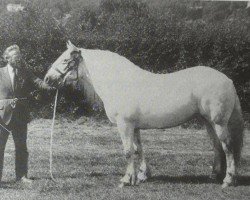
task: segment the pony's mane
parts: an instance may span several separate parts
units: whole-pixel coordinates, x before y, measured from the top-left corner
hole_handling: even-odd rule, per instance
[[[113,52],[106,50],[101,50],[97,49],[93,50],[88,49],[80,48],[81,52],[87,72],[91,75],[92,74],[97,74],[109,77],[110,78],[114,78],[114,80],[121,79],[119,80],[124,80],[129,79],[139,72],[140,72],[141,76],[143,76],[147,74],[153,74],[150,72],[142,69],[138,66],[133,63],[125,57]]]

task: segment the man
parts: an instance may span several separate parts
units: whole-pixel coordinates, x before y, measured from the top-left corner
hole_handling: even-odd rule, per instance
[[[5,67],[0,68],[0,180],[1,182],[3,168],[4,152],[9,133],[13,133],[12,134],[14,140],[15,148],[15,164],[16,180],[23,183],[31,183],[31,180],[27,178],[28,168],[28,159],[27,142],[26,144],[27,136],[27,123],[29,122],[29,118],[28,103],[27,98],[29,94],[33,88],[30,86],[34,86],[40,89],[47,90],[53,89],[47,85],[42,80],[38,78],[31,72],[26,69],[24,61],[23,61],[19,47],[16,45],[12,45],[5,50],[3,57],[7,64]]]

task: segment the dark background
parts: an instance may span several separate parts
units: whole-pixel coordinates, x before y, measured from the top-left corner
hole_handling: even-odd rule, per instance
[[[18,44],[22,50],[24,57],[38,77],[42,78],[50,65],[66,48],[66,41],[70,40],[79,47],[105,49],[116,52],[126,57],[142,68],[157,73],[171,72],[197,65],[207,65],[224,73],[233,80],[240,98],[244,113],[250,113],[250,89],[249,85],[250,77],[250,11],[247,7],[247,2],[221,2],[148,0],[144,1],[138,0],[52,0],[34,1],[20,0],[0,0],[0,54],[7,47],[13,44]],[[103,108],[96,109],[92,102],[84,102],[84,95],[75,88],[67,91],[62,91],[58,109],[59,112],[76,116],[83,114],[103,114]],[[33,117],[51,117],[51,113],[53,96],[48,96],[48,100],[33,105]],[[26,8],[22,11],[16,12],[10,12],[6,10],[7,3],[20,3]],[[1,60],[1,66],[6,64]],[[66,18],[70,13],[70,18]]]

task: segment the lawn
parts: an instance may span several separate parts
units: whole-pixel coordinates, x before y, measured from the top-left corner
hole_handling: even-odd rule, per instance
[[[5,161],[3,179],[3,183],[0,187],[0,199],[56,199],[134,199],[138,200],[151,199],[157,200],[164,199],[183,199],[187,200],[216,199],[250,199],[250,138],[249,129],[246,133],[242,164],[240,169],[239,186],[229,188],[224,191],[221,190],[220,184],[211,182],[208,177],[211,172],[211,167],[213,154],[211,145],[206,134],[205,130],[185,129],[179,127],[163,130],[150,130],[142,131],[142,138],[146,154],[153,176],[149,181],[138,186],[132,187],[118,188],[119,180],[122,176],[125,170],[125,159],[120,139],[115,127],[110,125],[107,121],[98,121],[87,118],[81,118],[74,121],[65,118],[61,118],[56,121],[55,127],[53,153],[53,174],[57,182],[55,183],[49,179],[49,148],[51,120],[39,119],[32,121],[29,125],[29,131],[28,144],[30,153],[29,166],[29,176],[34,179],[33,185],[24,187],[14,183],[15,178],[14,173],[14,147],[12,137],[8,141],[5,156]]]

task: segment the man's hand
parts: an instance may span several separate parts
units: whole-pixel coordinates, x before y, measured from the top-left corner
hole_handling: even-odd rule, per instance
[[[44,90],[49,92],[56,91],[56,88],[54,87],[49,86],[47,83],[39,78],[36,77],[34,80],[34,82],[37,87],[37,89]]]
[[[56,88],[54,87],[52,87],[43,81],[42,81],[41,85],[42,83],[42,88],[45,90],[50,91],[48,92],[55,91],[56,91]]]
[[[16,107],[16,104],[18,100],[18,98],[14,98],[14,100],[13,98],[10,104],[13,109]]]

